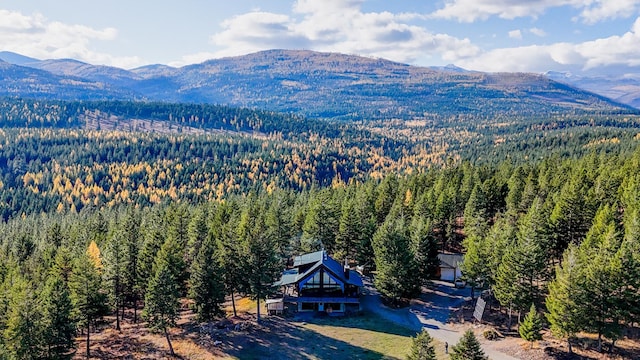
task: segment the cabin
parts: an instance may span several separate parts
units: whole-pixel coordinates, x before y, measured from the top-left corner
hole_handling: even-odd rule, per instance
[[[294,303],[298,312],[310,311],[332,313],[343,313],[360,310],[360,295],[363,283],[359,273],[341,264],[329,256],[325,250],[315,252],[295,257],[291,268],[284,271],[280,280],[274,284],[282,289],[284,303]]]
[[[454,282],[458,278],[462,276],[461,265],[464,259],[464,255],[457,253],[439,253],[438,257],[440,264],[438,270],[437,276],[440,280]]]

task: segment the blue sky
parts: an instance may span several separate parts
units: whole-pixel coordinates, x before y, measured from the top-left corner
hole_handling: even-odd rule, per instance
[[[234,0],[230,1],[192,0],[171,1],[123,0],[96,1],[76,0],[0,0],[0,49],[38,58],[73,58],[95,64],[104,64],[127,68],[156,63],[180,66],[219,57],[239,55],[271,48],[306,49],[337,52],[383,58],[424,66],[454,64],[469,69],[485,71],[517,71],[540,72],[550,70],[580,72],[637,74],[640,67],[640,0],[404,0],[400,1],[378,0]]]

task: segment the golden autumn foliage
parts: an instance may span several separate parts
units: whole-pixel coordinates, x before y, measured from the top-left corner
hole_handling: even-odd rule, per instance
[[[96,243],[92,240],[89,245],[87,250],[87,254],[95,267],[98,271],[102,271],[103,267],[100,249],[98,247]]]

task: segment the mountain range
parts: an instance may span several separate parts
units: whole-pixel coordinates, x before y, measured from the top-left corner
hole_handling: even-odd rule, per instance
[[[71,59],[39,60],[8,52],[0,52],[1,96],[66,100],[123,100],[222,104],[300,114],[311,118],[354,119],[409,119],[468,114],[484,117],[506,114],[526,116],[564,112],[621,111],[635,111],[630,106],[640,107],[640,87],[636,84],[610,81],[608,88],[595,86],[587,79],[579,80],[559,74],[501,73],[485,73],[469,71],[453,66],[432,68],[413,66],[381,59],[301,50],[269,50],[247,55],[211,60],[198,64],[176,68],[163,65],[152,65],[130,70],[90,64]]]
[[[593,75],[589,76],[579,75],[567,72],[547,72],[545,75],[554,80],[566,83],[581,89],[593,92],[609,98],[613,100],[636,108],[640,108],[640,74],[635,75]]]

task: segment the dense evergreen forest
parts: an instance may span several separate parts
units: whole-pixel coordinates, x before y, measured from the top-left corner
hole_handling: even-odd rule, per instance
[[[251,192],[197,205],[172,203],[149,206],[125,205],[107,208],[88,206],[76,213],[69,211],[16,218],[1,225],[0,270],[3,292],[0,320],[3,353],[12,358],[58,358],[76,346],[72,340],[79,329],[89,338],[103,316],[112,312],[118,319],[123,308],[141,308],[143,317],[162,332],[176,319],[177,298],[187,297],[201,320],[218,316],[225,293],[267,294],[289,255],[324,248],[340,259],[347,259],[377,269],[376,285],[391,302],[414,297],[420,283],[434,274],[437,251],[464,248],[467,254],[464,265],[465,275],[474,286],[490,288],[501,305],[519,313],[528,310],[531,305],[546,306],[550,325],[558,336],[570,338],[580,331],[591,331],[615,342],[628,326],[637,325],[640,272],[640,151],[629,154],[592,153],[578,159],[550,158],[539,163],[514,166],[506,162],[493,166],[465,163],[402,178],[390,175],[382,179],[302,191],[282,190]]]
[[[389,173],[405,176],[467,161],[474,164],[497,164],[505,160],[513,164],[536,163],[550,156],[564,158],[579,157],[592,152],[632,153],[640,139],[640,120],[633,114],[587,114],[580,112],[543,118],[499,117],[489,119],[466,116],[434,116],[412,121],[395,120],[348,123],[305,119],[298,116],[210,105],[118,102],[71,102],[16,99],[0,100],[0,214],[4,220],[25,214],[72,211],[77,212],[88,206],[99,208],[131,203],[144,206],[182,199],[193,204],[222,199],[230,194],[269,191],[279,188],[299,191],[382,178]]]
[[[175,325],[180,299],[186,298],[202,322],[220,315],[225,295],[241,294],[264,299],[291,255],[324,248],[339,260],[347,260],[377,270],[376,286],[390,303],[400,304],[417,294],[420,285],[434,275],[438,251],[465,251],[464,274],[469,285],[488,289],[509,314],[520,316],[534,306],[544,310],[555,336],[571,341],[578,332],[588,331],[614,343],[630,328],[637,327],[640,310],[640,124],[634,114],[571,114],[544,119],[440,117],[428,120],[344,123],[313,121],[290,115],[202,105],[59,102],[9,99],[2,102],[0,140],[0,294],[0,358],[65,358],[76,349],[75,335],[83,334],[90,344],[92,331],[105,326],[103,318],[110,313],[119,329],[124,309],[132,310],[170,340],[167,328]]]

